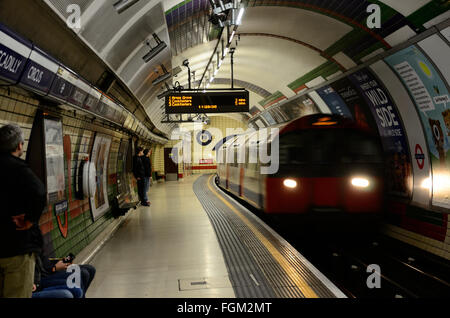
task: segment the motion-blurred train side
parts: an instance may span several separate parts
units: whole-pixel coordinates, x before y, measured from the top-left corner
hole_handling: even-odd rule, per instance
[[[236,136],[229,139],[217,150],[218,162],[218,177],[217,182],[219,186],[267,214],[282,217],[300,215],[309,220],[330,220],[367,221],[378,220],[383,207],[384,197],[384,164],[381,145],[378,137],[359,127],[351,120],[335,115],[316,114],[303,117],[278,128],[278,132],[272,131],[269,136],[257,139],[258,133]],[[269,151],[276,137],[279,144],[279,168],[276,173],[265,175],[261,173],[261,168],[268,165],[262,164],[259,156],[256,164],[250,161],[252,150],[266,143]],[[237,160],[239,153],[244,160]]]

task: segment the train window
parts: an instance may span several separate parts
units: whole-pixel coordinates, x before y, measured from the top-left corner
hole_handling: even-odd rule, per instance
[[[358,131],[341,129],[339,130],[318,129],[316,130],[308,130],[290,133],[280,138],[280,164],[309,164],[313,163],[322,164],[334,164],[341,163],[345,164],[356,163],[379,163],[383,162],[382,152],[379,142],[374,138],[366,135]]]

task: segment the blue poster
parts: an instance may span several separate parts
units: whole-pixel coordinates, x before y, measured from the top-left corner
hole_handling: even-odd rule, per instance
[[[337,114],[347,118],[354,119],[350,111],[347,106],[343,100],[339,95],[331,86],[325,86],[317,90],[317,92],[330,109],[333,114]]]
[[[433,180],[432,180],[433,204],[448,208],[450,207],[450,146],[449,142],[450,130],[450,96],[446,84],[427,57],[416,46],[411,46],[396,53],[386,58],[386,61],[398,75],[409,92],[415,104],[420,116],[428,143],[432,167]]]
[[[276,122],[269,112],[265,112],[264,111],[263,116],[271,126],[277,124]]]
[[[386,89],[382,86],[371,72],[367,69],[363,69],[350,75],[349,78],[361,94],[369,108],[376,122],[385,154],[388,161],[388,189],[389,193],[409,197],[412,193],[412,168],[409,148],[404,129],[400,116],[393,101],[391,99]]]

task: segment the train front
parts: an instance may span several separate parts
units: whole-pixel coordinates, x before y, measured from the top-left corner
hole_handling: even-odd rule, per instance
[[[302,118],[289,124],[280,131],[279,138],[279,158],[280,164],[278,172],[265,178],[264,205],[264,211],[269,214],[282,216],[293,215],[300,215],[306,220],[322,221],[327,222],[342,221],[348,225],[377,221],[383,208],[384,188],[384,167],[381,146],[378,138],[356,127],[339,116],[314,115]]]

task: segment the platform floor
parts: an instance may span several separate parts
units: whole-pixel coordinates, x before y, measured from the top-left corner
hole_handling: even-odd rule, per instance
[[[193,191],[193,183],[199,176],[192,176],[178,182],[168,182],[156,184],[150,188],[149,199],[152,203],[150,207],[141,207],[137,210],[131,210],[129,216],[125,222],[91,261],[97,270],[96,277],[87,293],[87,297],[96,298],[234,298],[235,294],[231,285],[221,249],[213,228],[208,217]]]
[[[86,295],[91,298],[310,298],[324,298],[345,297],[345,295],[287,242],[251,212],[224,193],[215,185],[213,175],[191,176],[181,181],[155,184],[150,190],[151,206],[130,211],[127,219],[114,235],[95,256],[91,262],[97,269],[97,275]]]

